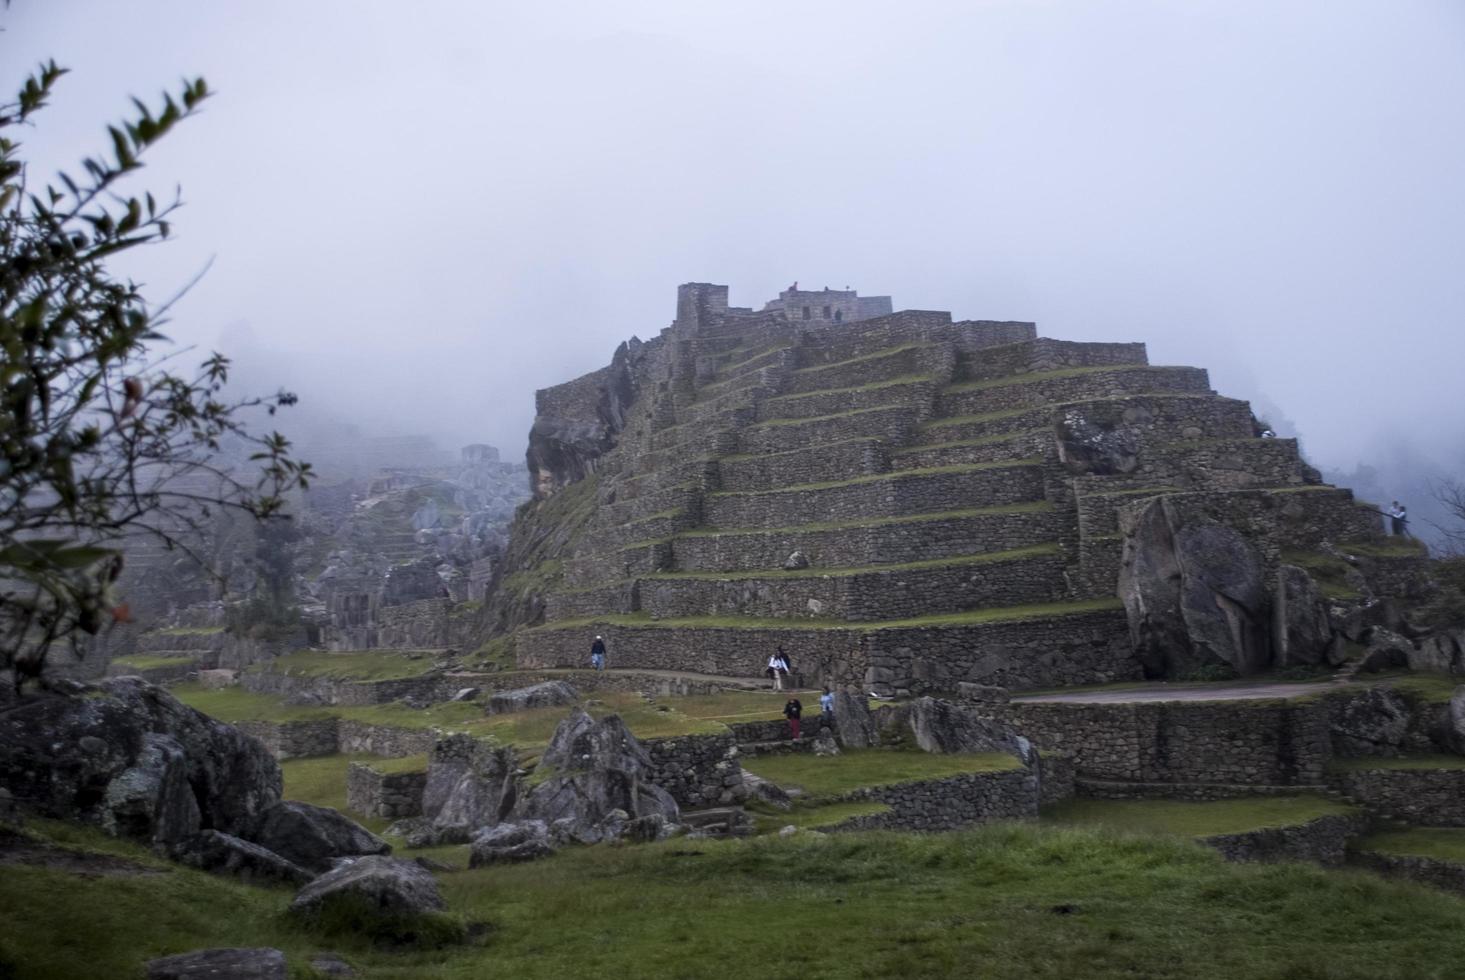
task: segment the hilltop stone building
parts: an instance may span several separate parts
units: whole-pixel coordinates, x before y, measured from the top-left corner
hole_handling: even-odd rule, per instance
[[[727,286],[691,282],[679,287],[674,323],[647,342],[632,338],[599,371],[540,392],[527,458],[535,501],[514,524],[504,570],[530,585],[497,594],[496,633],[511,632],[521,668],[581,665],[592,635],[605,634],[615,665],[755,677],[774,648],[783,645],[806,678],[886,693],[954,690],[962,681],[1028,688],[1218,671],[1247,674],[1279,662],[1318,662],[1338,655],[1321,585],[1299,566],[1379,533],[1378,518],[1344,490],[1323,484],[1291,440],[1264,437],[1247,403],[1215,393],[1203,368],[1150,365],[1144,344],[1073,342],[1041,337],[1029,321],[954,320],[946,311],[891,311],[890,299],[841,290],[786,290],[759,311],[729,306]],[[1382,594],[1409,587],[1408,558],[1348,587]]]

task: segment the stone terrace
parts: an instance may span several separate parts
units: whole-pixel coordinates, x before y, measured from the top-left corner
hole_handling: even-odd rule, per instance
[[[1157,494],[1186,494],[1262,525],[1274,552],[1298,538],[1342,540],[1367,534],[1372,524],[1347,492],[1319,486],[1291,440],[1258,438],[1248,404],[1214,394],[1203,369],[1149,365],[1143,344],[1071,342],[1037,337],[1033,323],[953,320],[947,312],[905,311],[845,323],[790,321],[781,308],[756,312],[727,308],[725,287],[691,283],[679,289],[677,321],[646,347],[643,380],[615,446],[596,463],[599,509],[546,604],[545,624],[518,633],[516,651],[521,668],[580,665],[593,632],[605,634],[615,665],[756,676],[777,644],[782,644],[808,678],[893,694],[948,690],[962,680],[1029,688],[1138,678],[1115,588],[1120,552],[1118,508]]]

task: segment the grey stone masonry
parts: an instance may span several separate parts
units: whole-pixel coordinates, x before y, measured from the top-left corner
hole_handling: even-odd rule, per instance
[[[1336,770],[1329,775],[1331,784],[1351,800],[1363,806],[1371,813],[1385,818],[1433,826],[1465,827],[1465,769],[1453,768],[1423,769],[1390,768],[1381,765],[1377,768],[1352,768]]]
[[[1149,364],[1145,346],[1141,343],[1099,343],[1066,341],[1049,338],[1034,338],[1016,343],[986,349],[963,358],[961,380],[968,381],[988,380],[1033,373],[1043,373],[1070,368]]]
[[[350,810],[363,816],[396,819],[418,816],[422,811],[422,799],[427,777],[425,763],[422,771],[383,773],[372,767],[370,763],[351,762],[347,774],[347,805]]]
[[[973,415],[1088,399],[1163,392],[1199,394],[1211,393],[1207,374],[1203,369],[1185,367],[1133,366],[1083,368],[968,383],[947,388],[941,395],[939,413],[950,416]]]
[[[686,807],[708,806],[733,802],[734,792],[742,784],[742,772],[733,735],[698,735],[642,740],[651,760],[649,781],[669,792],[679,805]]]
[[[891,808],[888,812],[858,817],[824,829],[830,831],[889,829],[916,831],[938,831],[1000,820],[1036,818],[1040,801],[1038,778],[1030,769],[1015,769],[1007,771],[963,774],[945,778],[865,788],[846,794],[842,799],[875,801],[887,804]]]

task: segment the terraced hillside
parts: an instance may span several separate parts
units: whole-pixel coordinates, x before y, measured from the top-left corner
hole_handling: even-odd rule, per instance
[[[1022,688],[1109,682],[1143,676],[1116,588],[1122,553],[1121,517],[1126,508],[1163,494],[1182,511],[1201,511],[1244,530],[1270,568],[1291,555],[1377,535],[1377,515],[1355,504],[1349,492],[1321,484],[1290,439],[1263,438],[1247,403],[1215,394],[1201,368],[1150,365],[1143,344],[1071,342],[1037,337],[1033,323],[954,320],[944,312],[909,311],[853,322],[789,321],[783,312],[728,308],[726,287],[692,283],[679,288],[677,320],[656,339],[624,345],[609,368],[541,393],[529,457],[538,499],[519,516],[496,603],[498,633],[509,635],[520,668],[582,665],[593,634],[605,634],[613,665],[756,677],[777,645],[785,647],[804,678],[890,693],[950,690],[963,680]]]

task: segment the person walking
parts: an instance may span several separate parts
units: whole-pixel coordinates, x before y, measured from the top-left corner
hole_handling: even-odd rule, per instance
[[[835,699],[830,687],[827,684],[823,689],[820,699],[821,717],[821,723],[827,726],[832,727],[834,723],[834,703]]]
[[[772,690],[781,691],[783,687],[784,676],[787,672],[787,662],[781,647],[769,658],[767,672],[772,680]]]
[[[605,669],[606,655],[606,647],[602,636],[597,635],[594,640],[591,647],[591,664],[593,669],[599,671]]]
[[[801,740],[800,730],[802,705],[795,695],[789,699],[784,706],[783,713],[789,724],[790,733],[792,740]]]
[[[1391,533],[1396,536],[1402,536],[1406,535],[1407,511],[1398,501],[1394,500],[1387,514],[1390,520]]]

